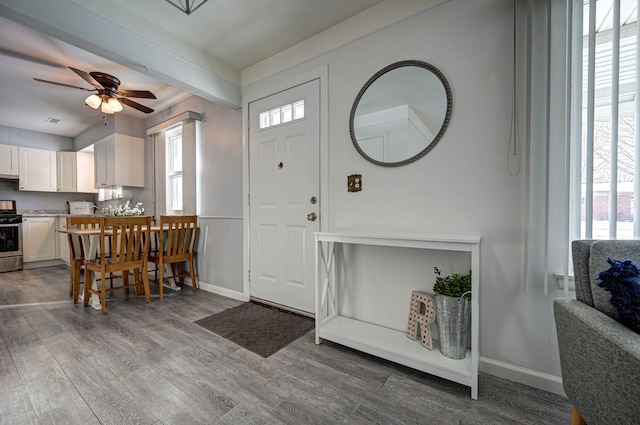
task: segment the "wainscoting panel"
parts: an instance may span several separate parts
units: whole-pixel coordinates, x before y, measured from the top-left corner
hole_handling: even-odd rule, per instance
[[[200,287],[204,290],[233,298],[242,299],[243,293],[242,266],[242,245],[243,223],[242,218],[198,216],[199,230],[196,252],[196,265]]]

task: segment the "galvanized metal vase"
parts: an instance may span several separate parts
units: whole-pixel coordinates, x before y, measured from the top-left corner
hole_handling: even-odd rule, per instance
[[[454,359],[465,359],[469,335],[471,306],[469,299],[464,299],[464,295],[460,297],[453,297],[437,294],[435,295],[436,307],[436,313],[440,342],[440,351],[444,356]]]

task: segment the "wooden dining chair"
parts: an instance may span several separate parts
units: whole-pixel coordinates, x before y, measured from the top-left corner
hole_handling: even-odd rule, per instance
[[[84,249],[82,241],[80,237],[74,235],[68,234],[68,239],[70,259],[70,278],[69,295],[73,297],[73,303],[77,304],[79,296],[79,289],[81,282],[81,270],[85,257]],[[71,216],[66,219],[67,225],[67,229],[77,228],[78,229],[96,229],[100,227],[100,217],[94,216]]]
[[[129,290],[132,285],[137,295],[139,291],[139,287],[142,286],[146,297],[147,303],[151,303],[150,289],[147,271],[149,243],[151,232],[151,216],[135,216],[119,217],[100,217],[100,253],[95,260],[85,260],[84,265],[88,274],[85,278],[87,283],[91,281],[94,273],[100,273],[102,278],[98,289],[93,289],[89,283],[84,285],[84,305],[88,306],[91,294],[99,295],[101,300],[102,314],[106,314],[106,292],[121,289]],[[107,273],[121,272],[122,284],[107,289],[105,280]],[[108,254],[105,243],[111,235],[111,242]],[[129,272],[133,272],[133,286],[129,281]]]
[[[149,260],[157,265],[158,278],[149,280],[159,285],[159,290],[160,298],[163,299],[163,283],[164,279],[174,279],[179,278],[182,285],[184,282],[184,277],[189,276],[194,291],[197,291],[198,287],[195,275],[194,255],[197,226],[197,216],[193,215],[187,216],[160,216],[160,228],[158,242],[158,252],[149,256]],[[171,268],[172,272],[172,276],[164,276],[164,265],[176,266]],[[185,273],[184,262],[188,262],[189,273]]]

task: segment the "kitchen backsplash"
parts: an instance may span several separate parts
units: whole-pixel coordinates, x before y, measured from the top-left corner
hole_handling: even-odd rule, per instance
[[[69,213],[68,201],[86,201],[93,202],[97,207],[96,213],[101,213],[102,209],[110,205],[117,206],[129,201],[134,205],[138,202],[142,202],[145,209],[145,214],[153,214],[154,210],[149,199],[143,199],[143,191],[140,189],[123,188],[121,199],[98,202],[98,195],[77,193],[38,192],[24,191],[17,190],[17,182],[5,181],[0,181],[0,199],[12,200],[16,200],[17,209],[22,212],[27,211],[31,211],[58,214],[65,214]]]
[[[39,210],[68,211],[67,201],[93,201],[98,198],[93,194],[72,193],[42,192],[21,191],[17,190],[17,183],[12,182],[0,181],[0,199],[12,200],[16,200],[16,205],[18,210]]]

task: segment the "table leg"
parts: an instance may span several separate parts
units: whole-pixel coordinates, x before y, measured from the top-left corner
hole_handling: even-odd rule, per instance
[[[100,235],[82,235],[82,241],[83,245],[86,259],[90,260],[94,260],[96,259],[99,242]],[[91,297],[89,305],[97,310],[101,310],[102,308],[99,296],[95,294],[91,294]],[[96,277],[98,273],[92,273],[91,286],[92,289],[96,290],[98,289]],[[85,284],[87,284],[87,274],[85,269]],[[102,284],[106,284],[103,281]]]
[[[172,290],[176,291],[180,291],[181,287],[176,285],[175,280],[175,278],[166,279],[164,280],[168,280],[168,284],[163,283],[164,286]],[[170,264],[164,264],[164,275],[167,276],[172,276],[173,272]]]

